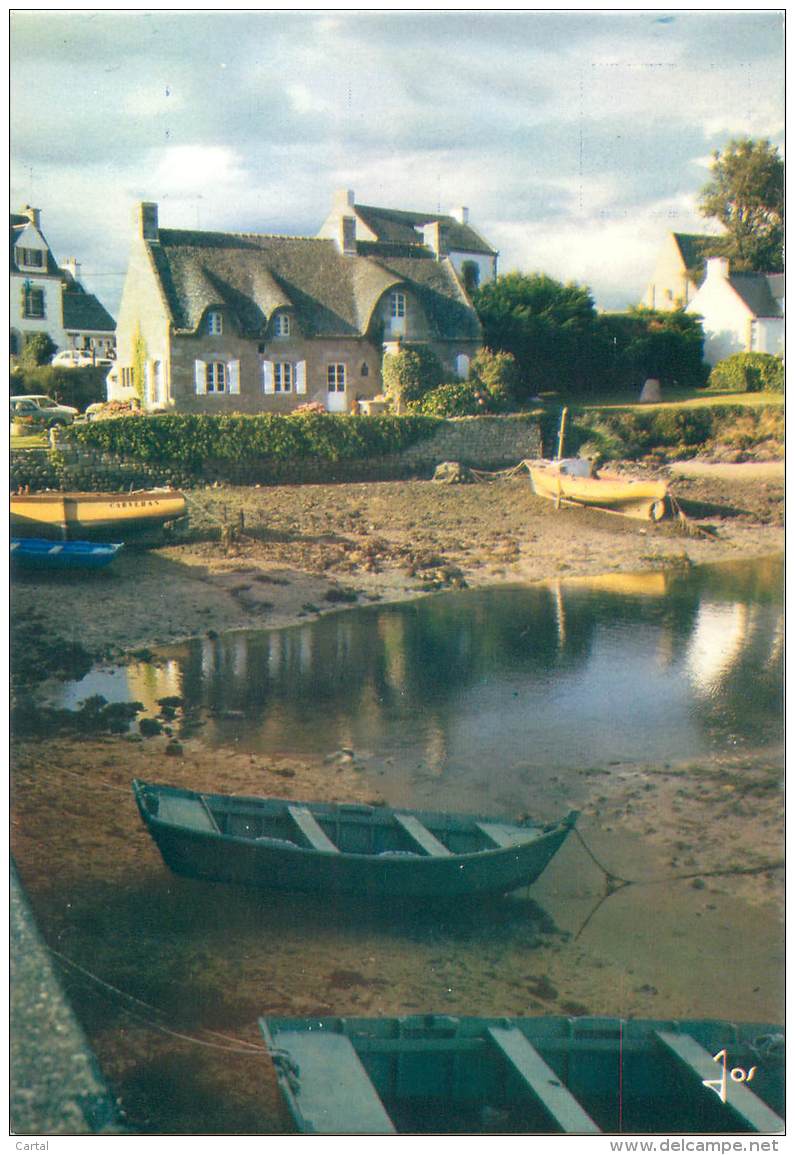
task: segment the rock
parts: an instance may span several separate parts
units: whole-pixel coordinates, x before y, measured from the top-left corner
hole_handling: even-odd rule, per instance
[[[458,462],[443,462],[437,465],[433,477],[434,481],[450,484],[461,483],[468,483],[473,480],[473,476],[470,470]]]
[[[652,378],[648,378],[645,382],[639,398],[640,403],[658,403],[662,400],[660,383],[658,379]]]

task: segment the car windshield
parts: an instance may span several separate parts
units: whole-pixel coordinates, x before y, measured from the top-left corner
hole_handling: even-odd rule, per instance
[[[52,408],[57,407],[57,402],[50,398],[45,396],[38,396],[31,399],[41,408]]]

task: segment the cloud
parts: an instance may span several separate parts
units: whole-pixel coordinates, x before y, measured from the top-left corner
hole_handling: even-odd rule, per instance
[[[598,298],[639,300],[655,253],[673,219],[703,230],[695,206],[712,150],[743,133],[783,141],[783,27],[777,12],[680,11],[669,24],[652,12],[321,11],[27,11],[11,15],[11,204],[33,200],[42,206],[45,230],[58,255],[74,252],[109,285],[101,299],[113,308],[131,234],[130,216],[136,199],[157,200],[164,225],[311,234],[318,231],[335,187],[353,187],[363,202],[430,210],[468,203],[475,225],[502,250],[504,268],[548,262],[550,274],[592,283]]]

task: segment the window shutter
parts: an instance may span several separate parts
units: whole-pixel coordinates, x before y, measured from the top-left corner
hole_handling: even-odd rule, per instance
[[[228,373],[229,381],[228,390],[230,394],[240,394],[240,364],[239,360],[234,360],[228,363]]]
[[[297,394],[306,394],[306,361],[301,361],[296,364],[296,383],[295,390]]]
[[[274,362],[265,360],[263,363],[263,389],[266,394],[274,394]]]
[[[195,392],[202,395],[206,394],[206,362],[197,359],[195,362]]]

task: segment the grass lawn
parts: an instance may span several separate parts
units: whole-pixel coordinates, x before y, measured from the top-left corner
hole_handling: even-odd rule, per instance
[[[638,403],[638,392],[625,390],[602,394],[592,399],[573,398],[569,400],[562,396],[544,395],[545,407],[549,409],[559,409],[566,404],[573,412],[607,409],[645,410],[676,407],[689,408],[700,408],[725,405],[742,405],[756,408],[770,405],[784,407],[784,393],[760,392],[756,393],[695,389],[677,389],[668,387],[663,389],[664,400],[658,403]]]
[[[48,434],[45,430],[34,434],[24,435],[10,435],[10,449],[23,449],[48,448],[49,444]]]

